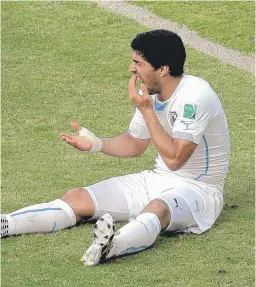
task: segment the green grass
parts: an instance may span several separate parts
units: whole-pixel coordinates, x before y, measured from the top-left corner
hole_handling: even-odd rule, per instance
[[[131,3],[148,9],[155,14],[164,18],[169,19],[196,32],[200,35],[225,46],[238,50],[247,54],[254,54],[255,48],[255,33],[254,29],[255,23],[255,1],[131,1]]]
[[[4,2],[2,8],[2,212],[9,212],[27,205],[55,199],[74,186],[84,186],[109,177],[133,172],[152,167],[155,151],[151,148],[142,156],[136,159],[119,159],[99,154],[85,155],[64,144],[59,138],[59,132],[70,131],[69,123],[75,120],[102,136],[111,136],[126,131],[134,109],[127,99],[128,68],[130,61],[130,42],[135,35],[148,29],[134,22],[99,9],[94,3],[72,2],[53,3],[49,2]],[[187,73],[199,75],[209,80],[221,99],[229,122],[232,148],[230,170],[225,189],[225,200],[227,204],[239,204],[239,208],[225,208],[215,227],[201,236],[160,236],[154,247],[149,250],[124,258],[120,258],[95,268],[86,268],[78,260],[92,239],[93,228],[91,224],[78,226],[71,229],[51,234],[29,235],[7,238],[2,241],[2,287],[34,286],[132,286],[227,287],[250,287],[254,285],[254,130],[254,78],[249,74],[188,48]]]

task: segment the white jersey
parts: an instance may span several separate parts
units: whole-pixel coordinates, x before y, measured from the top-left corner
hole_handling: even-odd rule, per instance
[[[196,149],[185,165],[177,171],[171,171],[164,162],[159,153],[155,161],[155,168],[160,171],[174,173],[182,176],[188,178],[214,185],[223,191],[225,178],[228,170],[230,153],[230,144],[228,128],[226,117],[219,99],[209,84],[209,83],[202,79],[194,76],[185,74],[171,97],[164,102],[158,100],[157,95],[152,96],[154,103],[154,111],[165,131],[174,138],[188,140],[198,145]],[[143,139],[150,138],[150,134],[145,121],[140,111],[137,108],[129,126],[129,134],[137,138]]]

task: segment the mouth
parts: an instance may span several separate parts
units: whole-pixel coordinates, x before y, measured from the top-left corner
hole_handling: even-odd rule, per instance
[[[142,78],[136,74],[134,74],[137,78],[139,80],[143,82]]]

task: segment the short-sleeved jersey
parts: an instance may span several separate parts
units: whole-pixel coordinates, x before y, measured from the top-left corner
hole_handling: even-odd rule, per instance
[[[195,76],[184,74],[173,94],[164,102],[158,100],[158,95],[153,95],[152,97],[154,104],[154,111],[161,124],[167,133],[175,139],[184,139],[197,144],[195,151],[183,167],[176,171],[172,171],[167,167],[159,153],[158,154],[155,161],[155,168],[160,171],[174,173],[179,175],[208,183],[214,185],[223,190],[225,178],[228,170],[230,154],[230,144],[227,120],[220,101],[218,97],[207,81]],[[145,139],[151,137],[146,123],[140,111],[137,108],[129,126],[129,134],[136,138]]]

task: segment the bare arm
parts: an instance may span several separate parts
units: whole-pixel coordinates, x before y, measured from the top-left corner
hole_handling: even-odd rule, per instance
[[[150,139],[138,139],[126,133],[115,137],[109,138],[102,138],[103,144],[102,152],[106,154],[118,157],[125,158],[130,157],[134,157],[138,156],[143,153],[146,149],[150,141]]]
[[[119,135],[115,137],[108,138],[104,138],[98,139],[95,135],[87,137],[79,135],[70,135],[62,133],[61,138],[70,145],[79,150],[84,151],[92,151],[92,143],[95,143],[95,141],[100,142],[99,149],[93,151],[100,151],[106,154],[122,158],[133,157],[139,156],[141,154],[145,151],[151,139],[138,139],[126,133]],[[77,132],[81,132],[83,128],[78,124],[73,122],[71,125]]]
[[[144,118],[147,123],[148,128],[151,136],[152,141],[154,145],[160,154],[165,163],[170,170],[177,170],[181,168],[187,161],[193,153],[197,146],[198,145],[194,143],[183,139],[173,139],[164,129],[160,123],[153,110],[154,109],[147,109],[142,113]]]

